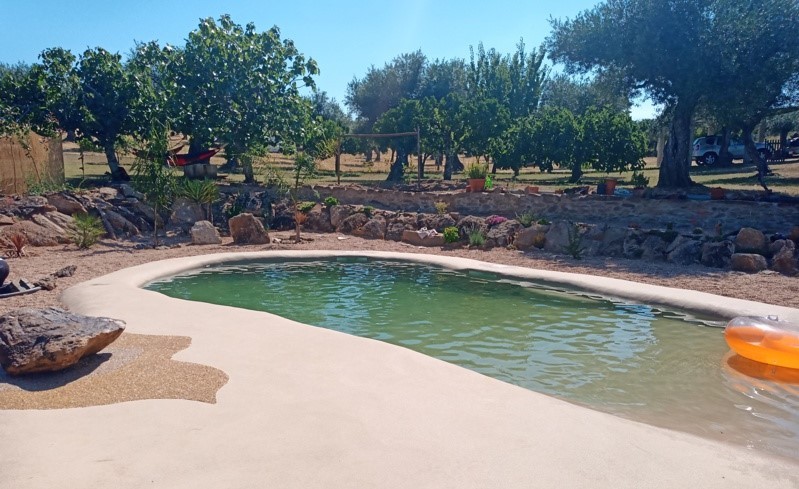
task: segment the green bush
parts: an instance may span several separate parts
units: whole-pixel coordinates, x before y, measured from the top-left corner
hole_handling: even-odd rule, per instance
[[[332,207],[340,204],[339,200],[336,198],[331,196],[324,199],[324,203],[326,207],[330,208]]]
[[[303,213],[307,213],[313,209],[315,207],[316,203],[312,201],[305,201],[297,204],[297,210]]]
[[[528,211],[524,213],[516,215],[516,219],[522,226],[526,228],[530,226],[537,221],[536,216]]]
[[[467,177],[470,179],[485,179],[487,175],[488,171],[488,166],[483,164],[477,164],[475,163],[470,165],[467,169]]]
[[[565,247],[565,251],[576,260],[580,260],[582,258],[582,254],[585,248],[582,243],[583,237],[577,224],[575,224],[569,229],[568,236],[568,243]]]
[[[443,215],[447,213],[448,207],[447,203],[445,202],[435,202],[434,206],[438,215]]]
[[[74,217],[74,229],[69,231],[70,237],[73,243],[77,245],[80,249],[87,249],[97,243],[100,237],[106,233],[101,221],[98,217],[87,214],[76,214]]]
[[[365,206],[362,208],[362,212],[368,217],[371,218],[374,211],[375,210],[374,207],[370,206]]]
[[[446,227],[443,231],[444,241],[447,243],[456,243],[459,239],[459,232],[458,227],[452,226],[450,227]]]
[[[479,247],[485,245],[486,238],[485,233],[480,229],[476,228],[471,230],[468,234],[469,242],[470,246],[474,246]]]

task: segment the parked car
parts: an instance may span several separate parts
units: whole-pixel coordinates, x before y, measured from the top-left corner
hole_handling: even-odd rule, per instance
[[[693,151],[692,156],[698,165],[713,165],[717,163],[721,146],[722,136],[704,136],[696,139],[693,144]],[[745,149],[743,141],[736,139],[731,139],[728,149],[734,159],[744,159]],[[756,142],[755,146],[761,158],[768,159],[771,155],[769,147],[763,142]]]

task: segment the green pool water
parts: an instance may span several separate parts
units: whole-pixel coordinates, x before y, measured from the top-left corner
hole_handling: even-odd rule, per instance
[[[477,272],[457,272],[431,266],[400,262],[349,259],[337,260],[233,263],[217,265],[151,283],[146,288],[177,298],[265,311],[300,322],[396,344],[526,388],[631,419],[753,447],[796,458],[799,445],[799,388],[794,385],[752,378],[743,373],[739,356],[732,363],[718,323],[646,305],[557,290],[528,282]]]

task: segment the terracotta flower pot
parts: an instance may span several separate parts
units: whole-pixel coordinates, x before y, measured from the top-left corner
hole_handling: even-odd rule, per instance
[[[537,186],[527,186],[525,190],[527,194],[535,194],[539,193],[539,187]]]
[[[468,180],[468,184],[470,192],[479,192],[483,191],[485,184],[486,179],[476,179],[472,178]]]
[[[607,178],[609,179],[605,179],[605,185],[606,195],[614,195],[615,190],[617,182],[617,179],[613,178]]]

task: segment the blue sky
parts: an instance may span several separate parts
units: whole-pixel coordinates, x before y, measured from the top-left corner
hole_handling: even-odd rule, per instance
[[[563,0],[556,2],[536,0],[496,0],[492,2],[469,0],[406,0],[399,2],[352,0],[346,2],[247,0],[214,1],[208,0],[141,0],[129,2],[73,0],[69,2],[49,0],[7,0],[3,2],[3,18],[0,22],[0,63],[35,62],[39,53],[47,47],[61,46],[78,53],[89,47],[101,46],[111,51],[127,54],[136,41],[158,40],[162,43],[182,45],[188,33],[196,27],[200,18],[229,13],[235,22],[242,24],[253,22],[260,31],[277,24],[283,36],[293,39],[301,52],[317,60],[321,70],[317,85],[343,104],[347,84],[354,76],[362,77],[370,65],[380,66],[398,54],[420,49],[430,58],[468,57],[470,45],[476,46],[480,42],[501,52],[512,52],[521,37],[529,47],[538,46],[550,32],[548,18],[571,17],[595,4],[596,0]],[[633,109],[634,118],[649,117],[654,109],[645,103]]]

